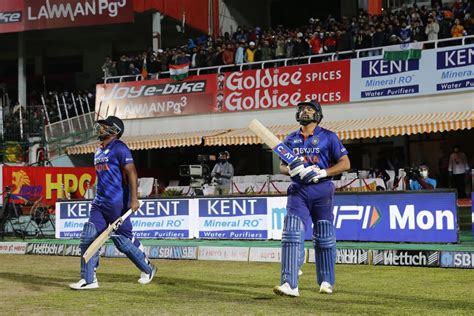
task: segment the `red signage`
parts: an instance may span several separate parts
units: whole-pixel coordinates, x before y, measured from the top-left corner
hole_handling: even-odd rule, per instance
[[[208,75],[192,76],[183,81],[176,81],[168,79],[128,82],[112,84],[100,84],[96,86],[96,110],[102,118],[111,115],[115,115],[123,119],[128,119],[169,116],[198,114],[216,112],[216,74]]]
[[[24,203],[34,201],[41,199],[42,203],[50,205],[54,205],[56,199],[65,198],[65,193],[74,198],[82,198],[87,188],[86,184],[88,180],[90,186],[94,185],[96,176],[94,167],[34,167],[12,166],[3,166],[3,187],[11,187],[13,200],[17,203]]]
[[[284,108],[295,105],[301,101],[316,100],[323,104],[341,103],[349,102],[350,92],[350,60],[332,62],[255,70],[220,74],[218,81],[223,89],[223,94],[217,97],[218,101],[222,100],[222,112],[228,112]]]
[[[104,24],[133,22],[134,18],[133,5],[133,0],[30,0],[26,1],[22,0],[5,0],[0,2],[0,33],[25,31],[30,30],[84,26]]]
[[[105,84],[97,84],[96,110],[102,118],[112,114],[124,119],[128,119],[185,115],[219,112],[229,112],[283,108],[294,106],[303,101],[316,100],[323,104],[328,104],[349,102],[350,92],[350,60],[324,63],[226,73],[192,76],[183,81],[177,81],[166,79]]]

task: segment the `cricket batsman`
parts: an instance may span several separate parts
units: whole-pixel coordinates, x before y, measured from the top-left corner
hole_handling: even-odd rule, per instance
[[[99,287],[96,275],[96,270],[99,260],[99,251],[86,264],[82,256],[89,246],[107,227],[130,208],[134,211],[139,210],[138,191],[138,182],[137,173],[131,153],[126,144],[119,140],[124,131],[124,124],[120,118],[113,116],[109,116],[104,120],[97,120],[94,129],[101,144],[94,156],[94,162],[97,178],[97,191],[96,196],[92,202],[89,221],[84,225],[80,240],[81,262],[80,280],[69,285],[70,289],[79,290],[94,289]],[[143,285],[151,282],[157,270],[155,266],[150,262],[143,251],[143,247],[139,240],[133,237],[131,221],[128,217],[111,237],[116,247],[128,257],[142,272],[138,282]]]
[[[284,220],[282,239],[281,284],[273,289],[275,294],[294,297],[299,296],[298,283],[298,273],[302,264],[301,255],[304,244],[304,219],[310,216],[313,223],[313,242],[315,250],[315,255],[317,282],[320,287],[320,293],[332,293],[335,282],[336,242],[335,230],[333,223],[333,200],[335,189],[331,180],[333,176],[340,174],[350,168],[350,162],[347,151],[335,133],[320,127],[319,124],[323,117],[321,105],[316,101],[298,103],[296,119],[300,124],[300,129],[288,135],[284,142],[299,158],[287,166],[283,161],[280,166],[280,172],[291,176],[292,182],[287,192],[287,214]]]

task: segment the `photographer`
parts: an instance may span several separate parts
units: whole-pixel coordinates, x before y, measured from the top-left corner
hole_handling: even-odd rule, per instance
[[[228,160],[230,157],[229,151],[224,151],[219,153],[218,162],[214,167],[211,174],[214,183],[214,180],[217,184],[216,190],[218,195],[229,195],[231,179],[234,174],[234,169],[232,165]]]
[[[437,19],[434,19],[430,16],[427,21],[427,25],[425,29],[425,33],[427,36],[427,40],[429,41],[433,41],[438,40],[439,26],[439,25],[436,20]]]
[[[434,190],[437,184],[436,180],[428,177],[429,173],[429,167],[421,164],[419,168],[405,168],[406,175],[405,180],[405,187],[410,190]]]

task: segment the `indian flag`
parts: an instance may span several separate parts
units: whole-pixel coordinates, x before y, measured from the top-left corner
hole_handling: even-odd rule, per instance
[[[170,65],[169,67],[170,71],[170,75],[171,79],[176,80],[182,80],[186,78],[187,78],[189,69],[189,64],[181,64],[177,65]]]
[[[423,44],[418,42],[414,43],[407,43],[385,47],[384,48],[383,60],[403,60],[416,59],[420,59],[423,46]]]

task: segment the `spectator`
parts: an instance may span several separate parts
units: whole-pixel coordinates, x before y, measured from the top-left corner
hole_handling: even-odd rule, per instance
[[[429,41],[433,41],[438,40],[439,26],[436,19],[434,19],[431,17],[429,17],[427,21],[427,25],[425,29],[425,33],[427,36],[427,40]]]
[[[412,41],[412,31],[409,25],[406,24],[406,22],[402,22],[402,24],[398,37],[399,41],[403,44],[404,43],[408,43]]]
[[[316,34],[310,34],[308,42],[310,49],[311,55],[315,55],[319,54],[322,50],[322,46],[320,38],[319,39],[318,34],[314,33]]]
[[[117,62],[113,61],[108,71],[109,71],[109,76],[114,77],[112,76],[117,76],[118,74],[117,66]]]
[[[245,62],[250,63],[255,61],[255,55],[256,49],[255,42],[251,41],[249,44],[249,47],[245,50],[245,54],[244,58]]]
[[[140,74],[140,70],[138,68],[137,69],[133,63],[130,63],[128,71],[128,73],[126,74],[131,75],[138,75]]]
[[[161,72],[161,71],[162,66],[161,63],[162,62],[157,59],[157,55],[153,54],[152,54],[149,60],[147,67],[149,73],[157,74],[157,73]]]
[[[286,54],[285,47],[286,43],[284,37],[282,36],[278,36],[276,42],[275,52],[275,56],[278,60],[279,59],[285,58],[285,52]]]
[[[112,60],[108,55],[105,59],[105,61],[102,66],[101,68],[104,74],[104,77],[110,77],[111,75],[112,64]]]
[[[415,21],[412,27],[413,41],[420,42],[424,41],[426,40],[426,36],[424,28],[420,25],[419,21]]]
[[[461,151],[459,146],[457,145],[453,147],[453,152],[450,156],[449,161],[449,165],[448,169],[450,177],[454,178],[454,183],[456,187],[458,195],[458,198],[466,198],[465,183],[466,179],[469,175],[468,171],[470,171],[470,167],[465,153]]]
[[[235,64],[240,64],[244,63],[245,55],[245,51],[244,42],[240,42],[239,45],[239,46],[236,51],[235,58]]]
[[[273,59],[273,55],[272,50],[270,46],[270,42],[267,40],[265,40],[261,49],[261,60],[264,61],[270,60]]]
[[[225,49],[223,53],[223,64],[228,65],[234,64],[235,55],[235,51],[233,46],[232,44],[228,44]]]
[[[454,22],[454,26],[451,29],[451,36],[454,38],[458,37],[462,37],[464,34],[464,29],[463,25],[460,24],[460,20],[456,18]]]
[[[337,43],[334,32],[329,32],[329,34],[324,41],[324,52],[327,53],[332,53],[336,52],[337,48]]]
[[[385,39],[384,34],[380,25],[375,28],[375,33],[373,33],[372,37],[372,41],[373,47],[381,47],[385,45]]]

